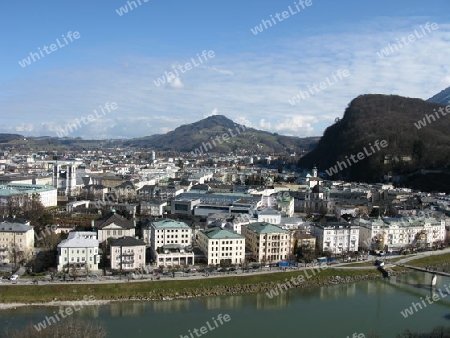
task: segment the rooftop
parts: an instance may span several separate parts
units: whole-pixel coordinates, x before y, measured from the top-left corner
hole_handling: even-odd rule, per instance
[[[30,230],[33,230],[33,227],[31,226],[20,223],[12,223],[6,222],[8,223],[0,223],[0,232],[26,232]]]
[[[281,228],[278,226],[265,222],[257,222],[245,226],[249,230],[259,234],[265,234],[278,233],[289,234],[290,232]]]
[[[133,237],[132,237],[127,236],[116,239],[112,239],[110,242],[111,247],[120,246],[145,246],[145,243],[141,240],[137,239]]]
[[[231,231],[227,229],[223,229],[219,227],[214,227],[209,229],[203,230],[201,230],[201,233],[205,234],[209,239],[244,239],[245,237],[241,235]]]
[[[94,225],[100,230],[105,227],[113,223],[119,226],[124,229],[129,229],[134,228],[134,222],[125,218],[124,217],[113,212],[111,212],[103,217],[98,219],[94,221]]]
[[[166,229],[183,228],[190,229],[190,228],[186,223],[169,219],[165,219],[155,222],[153,222],[152,225],[155,229]]]

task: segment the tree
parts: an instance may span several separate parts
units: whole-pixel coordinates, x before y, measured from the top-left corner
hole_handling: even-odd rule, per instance
[[[76,263],[75,263],[70,267],[69,274],[75,281],[79,276],[79,270]]]
[[[53,281],[57,273],[57,269],[53,267],[50,267],[49,270],[51,280]]]

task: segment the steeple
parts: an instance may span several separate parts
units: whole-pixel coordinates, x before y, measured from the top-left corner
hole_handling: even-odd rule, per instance
[[[316,164],[314,164],[314,166],[312,170],[313,176],[314,177],[318,177],[318,170]]]

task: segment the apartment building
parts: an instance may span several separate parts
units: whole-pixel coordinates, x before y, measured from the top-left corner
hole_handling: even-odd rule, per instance
[[[123,271],[134,271],[145,267],[145,263],[146,247],[144,242],[133,237],[124,237],[120,238],[111,240],[110,245],[110,266],[112,270]]]
[[[73,268],[88,271],[93,271],[98,270],[98,265],[100,258],[98,250],[99,242],[97,239],[97,234],[94,232],[70,232],[67,239],[62,241],[57,247],[58,254],[57,255],[57,266],[58,271],[62,271],[69,272]]]
[[[152,222],[143,230],[144,240],[146,243],[150,244],[151,250],[151,257],[157,265],[169,266],[172,265],[194,265],[194,255],[192,248],[193,231],[186,223],[172,220],[170,219],[163,219],[163,220]]]
[[[245,236],[233,232],[227,229],[223,229],[219,227],[214,227],[209,229],[199,231],[197,235],[197,242],[201,250],[204,254],[206,256],[207,264],[212,265],[223,264],[227,265],[244,263],[245,257]]]
[[[290,254],[292,253],[293,243],[293,239],[290,231],[281,228],[273,224],[265,222],[256,222],[242,227],[242,234],[245,236],[247,249],[251,251],[253,258],[259,262],[277,262],[288,259]]]
[[[29,256],[33,252],[34,248],[34,235],[35,237],[34,227],[20,223],[12,223],[6,222],[4,223],[0,223],[0,263],[9,263],[13,262],[14,248],[16,248],[16,255],[19,254],[19,258]]]
[[[390,251],[397,251],[408,245],[416,245],[422,247],[431,247],[434,242],[445,240],[445,219],[441,220],[429,217],[414,217],[390,218],[371,218],[367,219],[359,218],[353,220],[353,224],[360,226],[360,243],[364,249],[376,249]]]
[[[334,254],[341,254],[347,252],[354,252],[358,251],[359,243],[359,236],[360,226],[355,225],[344,222],[329,222],[327,223],[314,223],[312,227],[312,233],[315,237],[320,251],[328,251]]]

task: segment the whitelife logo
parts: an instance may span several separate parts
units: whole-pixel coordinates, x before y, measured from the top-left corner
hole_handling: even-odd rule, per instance
[[[439,111],[443,117],[447,115],[447,113],[450,113],[450,105],[445,106],[447,107],[440,107],[438,110],[434,109],[434,114],[436,115],[427,115],[427,113],[423,119],[424,120],[420,120],[414,123],[415,127],[419,130],[423,127],[427,127],[427,121],[429,125],[429,123],[434,122],[441,117],[438,113]],[[430,120],[432,119],[433,121]]]
[[[232,129],[228,128],[228,130],[230,134],[225,133],[221,135],[216,136],[215,139],[220,145],[224,142],[229,142],[227,141],[231,138],[237,136],[242,132],[238,129],[241,128],[243,133],[246,129],[246,127],[242,125],[240,125],[235,128],[237,133],[237,134],[232,133]],[[217,146],[213,138],[211,138],[212,144],[209,142],[203,142],[201,146],[193,151],[191,151],[191,154],[195,156],[197,155],[201,155],[207,152]],[[203,150],[202,148],[204,148],[204,152]],[[209,145],[209,150],[208,148]]]
[[[142,5],[141,0],[135,0],[137,1],[131,1],[127,1],[127,4],[124,6],[119,8],[116,12],[119,16],[123,16],[124,14],[128,13],[129,9],[131,11],[136,8],[139,6],[135,3],[138,2],[140,7]],[[145,4],[146,3],[150,0],[142,0]],[[134,8],[131,6],[134,5]]]
[[[58,37],[56,40],[57,44],[52,44],[49,46],[44,45],[43,50],[39,47],[37,53],[29,52],[30,56],[23,60],[18,62],[21,67],[24,68],[30,65],[32,61],[35,62],[57,50],[69,44],[67,39],[71,42],[80,38],[80,33],[77,31],[73,32],[69,31],[66,36],[62,35],[63,41],[64,39],[65,44],[62,44]],[[44,50],[46,54],[43,53]]]
[[[430,299],[430,296],[427,295],[424,300],[421,296],[420,299],[422,303],[422,305],[420,302],[416,303],[412,302],[412,306],[408,308],[404,309],[404,311],[400,311],[401,315],[405,318],[409,317],[407,316],[412,316],[414,313],[419,311],[426,307],[427,307],[427,303],[424,301],[426,300],[428,303],[430,305],[446,297],[450,294],[449,285],[445,284],[444,285],[446,292],[447,293],[443,293],[441,289],[436,289],[439,293],[433,293],[431,297],[433,300]],[[422,306],[423,303],[423,307]]]
[[[364,152],[360,152],[355,156],[356,155],[351,154],[349,159],[348,156],[345,156],[347,163],[345,163],[345,161],[340,162],[340,161],[335,162],[338,163],[333,167],[331,167],[327,170],[325,170],[328,176],[332,176],[337,173],[341,170],[346,169],[353,164],[359,162],[359,160],[362,160],[366,158],[366,156],[369,156],[375,153],[376,151],[374,148],[374,145],[377,149],[377,152],[381,150],[380,145],[383,149],[384,148],[388,146],[388,142],[385,140],[380,141],[376,140],[373,147],[371,143],[369,143],[370,148],[372,151],[372,153],[369,152],[366,147],[363,148]],[[359,158],[356,161],[355,157]],[[349,160],[352,159],[353,163]],[[347,165],[348,162],[348,167]]]
[[[192,333],[190,329],[189,331],[188,329],[189,335],[180,335],[180,338],[190,338],[199,337],[219,327],[218,322],[217,324],[216,320],[220,322],[220,325],[224,325],[223,324],[230,321],[231,319],[230,315],[226,314],[222,316],[222,314],[218,314],[217,318],[212,318],[214,322],[215,326],[211,326],[208,320],[206,323],[207,326],[202,326],[200,329],[194,328]],[[195,337],[194,335],[195,332]]]
[[[296,6],[297,11],[295,11],[290,7],[292,6],[288,6],[289,11],[284,11],[280,14],[281,13],[276,13],[274,19],[273,15],[270,15],[270,20],[261,20],[262,23],[260,25],[250,29],[253,34],[256,35],[263,32],[265,27],[265,29],[267,29],[273,25],[277,25],[277,20],[276,22],[275,18],[280,22],[290,17],[290,15],[294,15],[300,12],[306,8],[312,5],[312,0],[299,0],[297,5],[297,2],[294,2],[295,8]],[[264,24],[264,29],[263,27]]]
[[[195,59],[191,57],[192,65],[189,61],[184,65],[178,65],[177,67],[173,67],[173,69],[176,74],[176,75],[172,72],[171,71],[167,72],[166,70],[165,75],[164,75],[160,78],[159,78],[155,81],[153,81],[157,87],[166,84],[166,80],[169,84],[173,79],[179,78],[179,74],[177,68],[179,69],[182,74],[183,72],[183,74],[192,69],[193,64],[195,68],[196,67],[200,65],[209,60],[209,58],[214,58],[215,54],[213,50],[208,51],[204,50],[201,56],[197,54],[198,61],[201,63],[196,63]]]
[[[339,69],[336,74],[333,72],[331,75],[334,81],[330,81],[330,78],[328,77],[325,78],[326,81],[320,82],[318,86],[315,82],[313,86],[308,86],[309,91],[299,91],[298,94],[288,101],[293,107],[297,103],[299,103],[302,99],[305,100],[310,97],[310,93],[314,95],[329,87],[336,83],[340,80],[342,80],[350,75],[349,71],[347,69],[343,70]]]
[[[425,29],[421,24],[420,26],[422,34],[421,36],[417,29],[413,31],[413,34],[409,34],[408,37],[403,36],[400,40],[398,38],[396,39],[397,43],[391,44],[386,45],[385,48],[381,49],[377,54],[379,58],[383,58],[390,55],[390,54],[395,52],[412,42],[416,41],[416,39],[420,39],[425,36],[433,30],[437,30],[439,28],[437,23],[431,23],[431,25],[428,21],[425,25]]]
[[[109,112],[118,108],[117,104],[114,102],[111,103],[107,102],[104,107],[100,106],[99,107],[101,110],[102,114],[99,114],[96,109],[92,111],[96,114],[91,114],[87,116],[87,118],[83,116],[81,117],[81,121],[77,118],[75,119],[75,123],[70,123],[66,124],[65,128],[61,128],[60,130],[56,132],[59,138],[60,137],[64,137],[82,127],[81,123],[82,121],[84,125],[87,125],[92,122],[106,115],[106,113],[103,108],[105,108]]]

